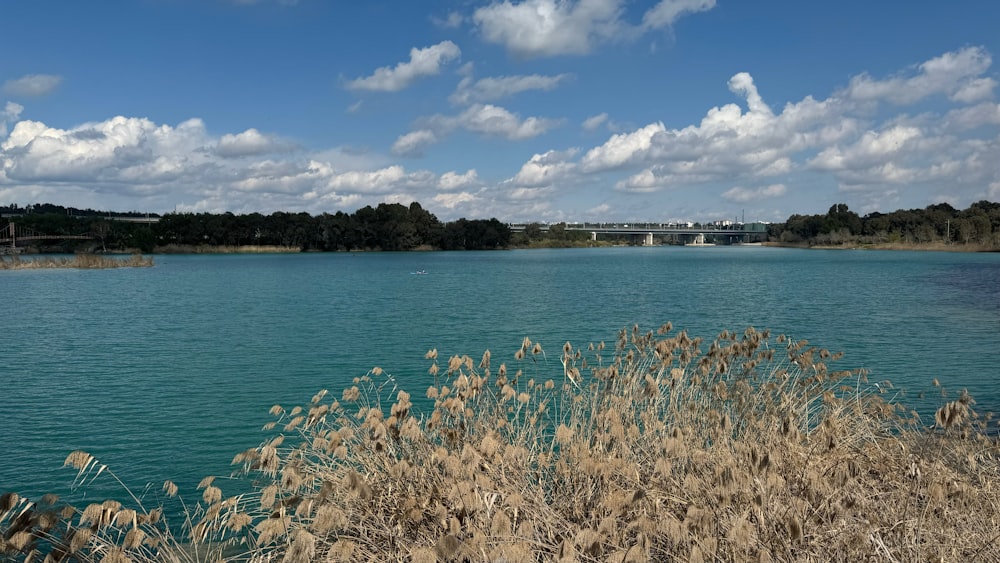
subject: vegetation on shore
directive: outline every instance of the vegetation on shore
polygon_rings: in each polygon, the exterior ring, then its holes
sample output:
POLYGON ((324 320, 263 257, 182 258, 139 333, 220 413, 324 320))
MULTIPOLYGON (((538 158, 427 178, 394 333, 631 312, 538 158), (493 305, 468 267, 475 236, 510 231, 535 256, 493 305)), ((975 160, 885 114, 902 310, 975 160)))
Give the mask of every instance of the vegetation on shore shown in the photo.
POLYGON ((109 255, 77 254, 70 257, 33 257, 29 259, 24 259, 15 254, 8 256, 0 256, 0 270, 46 269, 59 268, 94 269, 101 269, 131 267, 153 267, 153 261, 152 257, 135 254, 124 257, 109 255))
MULTIPOLYGON (((274 437, 232 459, 237 472, 253 484, 252 491, 226 497, 219 480, 204 478, 181 530, 167 520, 157 499, 134 497, 71 508, 50 497, 32 501, 10 493, 0 497, 0 556, 24 561, 46 549, 51 561, 341 561, 454 562, 839 561, 983 561, 1000 559, 996 521, 1000 520, 1000 452, 967 394, 944 398, 932 425, 880 394, 888 385, 869 386, 863 371, 832 370, 836 355, 802 342, 749 328, 741 334, 726 331, 709 344, 666 325, 656 331, 622 330, 615 344, 547 351, 527 337, 511 358, 457 356, 445 359, 430 350, 428 385, 404 391, 396 380, 376 367, 334 397, 322 390, 302 407, 272 407, 274 437)), ((78 483, 114 472, 85 452, 72 452, 65 463, 78 471, 78 483)), ((169 480, 161 488, 166 496, 178 493, 169 480)))
POLYGON ((863 217, 852 211, 844 204, 834 204, 825 215, 793 215, 784 223, 771 225, 768 234, 771 243, 790 246, 907 249, 973 250, 977 251, 1000 250, 1000 204, 980 200, 964 210, 958 210, 946 203, 931 205, 924 209, 898 210, 887 214, 871 213, 863 217))
MULTIPOLYGON (((442 222, 415 201, 408 206, 387 203, 362 208, 351 214, 342 212, 317 214, 277 212, 266 216, 259 213, 244 214, 170 213, 160 216, 136 213, 127 216, 38 203, 28 209, 0 206, 0 213, 24 228, 46 235, 89 236, 89 240, 47 240, 34 242, 41 251, 87 251, 196 252, 402 251, 431 249, 450 250, 482 250, 508 248, 569 247, 635 243, 629 235, 592 242, 587 232, 566 229, 567 223, 530 223, 517 233, 495 218, 442 222)), ((944 202, 923 209, 899 210, 885 214, 876 212, 861 216, 841 204, 832 205, 826 214, 790 216, 786 222, 770 224, 766 234, 771 245, 847 248, 942 248, 950 250, 1000 250, 1000 204, 982 200, 961 211, 944 202)), ((718 226, 708 225, 709 239, 718 226)))
POLYGON ((409 206, 382 203, 376 207, 366 206, 351 214, 339 212, 314 216, 307 213, 244 214, 172 213, 152 217, 156 222, 133 222, 121 217, 110 218, 99 215, 78 215, 77 211, 46 204, 33 206, 30 213, 21 214, 14 219, 20 227, 49 235, 90 235, 92 241, 51 241, 52 245, 65 246, 75 244, 105 250, 137 249, 146 253, 179 248, 229 250, 250 247, 260 248, 269 247, 286 251, 414 250, 426 247, 447 250, 483 250, 509 247, 512 234, 507 226, 496 219, 482 220, 461 219, 444 224, 414 201, 409 206))

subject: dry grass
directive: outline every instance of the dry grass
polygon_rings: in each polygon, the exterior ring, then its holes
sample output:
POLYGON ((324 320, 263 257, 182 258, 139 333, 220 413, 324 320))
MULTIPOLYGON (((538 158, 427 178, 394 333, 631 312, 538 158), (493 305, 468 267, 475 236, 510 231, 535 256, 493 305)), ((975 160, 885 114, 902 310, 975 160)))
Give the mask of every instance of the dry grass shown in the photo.
POLYGON ((59 268, 94 269, 100 269, 130 267, 153 267, 153 258, 137 254, 133 254, 126 257, 108 256, 89 254, 77 254, 70 257, 35 257, 28 259, 21 258, 16 255, 5 257, 0 257, 0 270, 44 269, 59 268))
POLYGON ((188 245, 167 244, 169 245, 159 246, 155 249, 155 253, 166 254, 261 254, 284 253, 301 253, 301 248, 297 246, 292 247, 276 245, 188 245))
MULTIPOLYGON (((19 558, 47 543, 56 555, 72 553, 79 561, 215 560, 227 545, 249 561, 545 562, 750 561, 1000 561, 997 445, 980 431, 984 425, 967 394, 943 404, 933 426, 921 427, 912 414, 883 398, 860 371, 832 371, 827 364, 836 358, 824 350, 748 328, 742 335, 725 332, 708 344, 665 326, 656 332, 623 331, 612 350, 600 344, 579 351, 567 342, 555 356, 526 338, 511 364, 495 364, 488 352, 478 361, 466 356, 438 359, 435 349, 427 354, 431 384, 417 400, 377 367, 333 399, 321 391, 305 406, 271 409, 280 435, 233 458, 239 473, 258 483, 252 494, 226 497, 210 477, 200 484, 202 501, 190 509, 183 536, 175 535, 134 497, 131 509, 114 502, 58 509, 7 495, 0 502, 0 552, 19 558)), ((84 481, 104 469, 89 455, 78 451, 66 459, 84 481)))

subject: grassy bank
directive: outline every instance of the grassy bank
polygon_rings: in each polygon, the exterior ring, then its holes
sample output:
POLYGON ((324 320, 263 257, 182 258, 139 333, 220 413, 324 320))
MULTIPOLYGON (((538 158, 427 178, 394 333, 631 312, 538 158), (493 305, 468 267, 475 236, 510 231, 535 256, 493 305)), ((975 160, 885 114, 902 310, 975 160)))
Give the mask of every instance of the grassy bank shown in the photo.
POLYGON ((4 257, 0 255, 0 270, 46 269, 57 268, 100 269, 128 267, 153 267, 153 261, 152 257, 134 254, 124 257, 108 255, 77 254, 70 257, 40 257, 24 258, 14 255, 4 257))
MULTIPOLYGON (((622 330, 614 344, 548 350, 526 338, 513 355, 441 358, 429 351, 427 383, 406 391, 377 367, 334 396, 322 390, 300 407, 273 406, 272 439, 233 458, 235 472, 254 484, 253 492, 228 497, 217 479, 203 479, 182 532, 167 525, 154 498, 129 498, 70 508, 53 499, 28 500, 9 494, 0 499, 0 553, 17 560, 44 546, 82 561, 208 561, 221 557, 258 561, 485 561, 529 562, 548 561, 973 561, 1000 560, 998 453, 968 395, 945 396, 934 420, 924 422, 880 393, 888 385, 868 386, 864 371, 832 369, 836 355, 798 341, 751 329, 705 342, 665 325, 656 331, 622 330)), ((86 452, 73 452, 66 460, 82 482, 115 474, 86 452)), ((162 494, 176 495, 177 487, 168 480, 162 494)))

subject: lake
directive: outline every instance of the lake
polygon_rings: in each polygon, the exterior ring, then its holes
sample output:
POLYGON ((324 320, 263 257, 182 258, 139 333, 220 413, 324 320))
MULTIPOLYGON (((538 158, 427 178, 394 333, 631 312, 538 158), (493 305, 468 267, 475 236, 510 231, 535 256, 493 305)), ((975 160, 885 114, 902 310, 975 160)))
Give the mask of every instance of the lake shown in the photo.
MULTIPOLYGON (((442 357, 491 351, 495 363, 510 361, 526 335, 549 352, 539 369, 560 376, 559 352, 566 340, 578 347, 603 340, 612 344, 619 330, 636 324, 651 331, 670 320, 676 329, 710 339, 724 329, 740 331, 750 325, 846 353, 837 368, 869 368, 871 381, 891 380, 930 424, 941 393, 930 385, 935 377, 952 392, 968 387, 982 411, 1000 407, 1000 254, 787 249, 760 247, 633 247, 472 252, 156 256, 154 268, 102 270, 32 270, 0 272, 0 289, 6 301, 0 363, 0 491, 67 494, 75 472, 60 466, 70 450, 83 449, 96 456, 136 491, 170 478, 190 493, 201 476, 228 473, 233 455, 262 441, 270 406, 304 404, 321 388, 338 398, 343 387, 376 365, 395 376, 417 398, 430 383, 424 353, 436 347, 442 357)), ((98 485, 75 496, 121 493, 98 485)))

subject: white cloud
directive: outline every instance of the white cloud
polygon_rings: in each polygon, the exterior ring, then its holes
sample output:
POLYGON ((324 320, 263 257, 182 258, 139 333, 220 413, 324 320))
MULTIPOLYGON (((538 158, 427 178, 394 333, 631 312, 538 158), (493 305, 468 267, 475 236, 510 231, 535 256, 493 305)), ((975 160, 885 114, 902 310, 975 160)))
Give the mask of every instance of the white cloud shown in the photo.
POLYGON ((398 164, 380 169, 369 171, 349 171, 334 175, 325 183, 326 187, 335 191, 339 190, 372 194, 383 194, 403 188, 433 184, 435 180, 433 173, 425 171, 408 172, 398 164))
POLYGON ((996 80, 989 78, 978 78, 969 80, 963 84, 951 95, 951 99, 963 103, 969 104, 984 100, 992 99, 993 95, 993 91, 997 84, 996 80))
POLYGON ((439 27, 447 29, 452 29, 457 28, 464 22, 464 18, 459 12, 450 12, 443 18, 435 16, 430 17, 432 22, 439 27))
POLYGON ((638 193, 649 193, 657 190, 666 185, 667 181, 663 178, 657 177, 653 169, 649 168, 642 171, 616 183, 615 189, 619 191, 638 193))
MULTIPOLYGON (((689 206, 695 192, 715 195, 722 205, 765 198, 802 198, 840 188, 858 211, 898 201, 910 206, 947 194, 960 203, 988 197, 1000 182, 1000 106, 992 98, 996 86, 983 62, 992 60, 984 50, 968 49, 948 53, 889 77, 857 76, 841 89, 780 104, 767 102, 768 83, 757 84, 749 73, 735 73, 727 83, 734 102, 706 109, 700 118, 670 128, 658 120, 605 136, 594 146, 565 150, 540 150, 530 141, 527 162, 504 171, 470 163, 457 171, 410 170, 399 165, 391 155, 339 147, 320 152, 297 147, 252 128, 224 135, 211 135, 199 118, 168 126, 145 119, 122 117, 60 129, 39 121, 18 121, 24 108, 11 102, 0 110, 0 194, 10 201, 54 201, 64 204, 126 209, 231 211, 301 210, 319 212, 411 198, 434 205, 447 214, 474 213, 539 220, 607 201, 607 214, 642 208, 658 200, 649 193, 671 190, 670 206, 689 206), (886 82, 920 91, 906 97, 884 89, 886 82), (913 108, 898 106, 906 100, 923 103, 913 108)), ((412 131, 397 138, 391 150, 396 155, 416 155, 458 131, 510 140, 534 139, 560 125, 560 120, 522 115, 499 106, 476 101, 449 114, 416 119, 412 131)), ((471 102, 493 87, 508 95, 525 90, 529 75, 467 81, 458 90, 471 102)), ((596 131, 612 125, 607 114, 598 114, 582 122, 596 131)), ((469 149, 469 159, 482 154, 469 149)))
POLYGON ((34 74, 6 81, 3 85, 3 92, 9 95, 21 97, 37 97, 45 95, 55 90, 61 82, 62 78, 56 75, 34 74))
POLYGON ((577 151, 570 150, 561 152, 557 151, 549 151, 543 154, 534 154, 529 161, 524 164, 516 175, 506 182, 519 187, 530 188, 549 186, 564 180, 576 170, 576 164, 570 161, 577 151))
POLYGON ((994 103, 984 103, 973 106, 960 108, 951 111, 943 118, 944 129, 958 132, 983 126, 1000 125, 1000 104, 994 103))
POLYGON ((384 164, 384 157, 339 148, 321 152, 275 154, 273 139, 254 130, 212 138, 201 119, 190 119, 175 126, 159 125, 147 119, 118 117, 101 122, 88 123, 68 129, 53 128, 39 121, 20 120, 0 144, 0 188, 15 201, 31 196, 30 201, 54 200, 66 205, 81 205, 128 209, 164 210, 163 201, 169 196, 167 209, 214 212, 230 211, 307 210, 318 212, 336 208, 345 209, 381 201, 429 201, 442 190, 467 191, 482 185, 475 170, 439 175, 427 170, 409 171, 398 165, 384 164))
POLYGON ((504 44, 508 50, 520 56, 530 57, 571 54, 586 54, 591 50, 593 43, 609 39, 615 35, 619 26, 620 0, 582 0, 577 2, 553 0, 528 0, 515 4, 506 0, 476 9, 472 19, 478 26, 484 38, 489 42, 504 44))
POLYGON ((723 198, 728 201, 740 203, 746 203, 763 199, 773 198, 783 196, 787 191, 786 185, 781 184, 773 184, 768 186, 756 189, 749 189, 741 187, 734 187, 722 194, 723 198))
POLYGON ((451 41, 445 41, 422 49, 413 48, 410 52, 410 61, 398 63, 395 67, 380 67, 370 76, 356 79, 347 83, 347 89, 392 92, 402 90, 421 77, 438 75, 444 65, 459 58, 461 53, 459 47, 451 41))
POLYGON ((471 169, 462 174, 451 171, 447 172, 441 175, 438 184, 441 190, 449 192, 474 187, 481 185, 478 175, 475 169, 471 169))
POLYGON ((35 121, 21 121, 17 123, 7 139, 0 147, 3 155, 3 168, 8 179, 24 182, 83 180, 88 182, 117 180, 123 177, 129 178, 137 171, 136 167, 151 175, 143 178, 143 183, 153 183, 175 177, 177 167, 189 167, 195 163, 204 161, 205 157, 194 151, 205 146, 207 140, 203 123, 199 120, 188 120, 174 128, 164 125, 158 126, 146 119, 119 117, 102 122, 85 124, 69 130, 55 129, 35 121))
POLYGON ((978 101, 991 94, 995 83, 992 79, 982 79, 978 78, 991 66, 991 55, 981 47, 968 47, 957 51, 949 52, 920 64, 916 75, 908 77, 898 76, 882 80, 873 79, 867 74, 856 76, 851 80, 846 92, 848 98, 860 101, 879 101, 883 100, 896 104, 911 104, 936 94, 946 94, 956 101, 971 102, 978 101))
POLYGON ((481 134, 505 138, 511 140, 519 140, 539 136, 559 124, 557 120, 534 117, 529 117, 522 119, 516 114, 501 107, 488 104, 478 104, 470 107, 457 117, 457 124, 464 129, 481 134))
POLYGON ((439 194, 433 197, 433 201, 444 208, 451 209, 455 209, 464 204, 472 203, 477 201, 476 196, 467 192, 460 192, 458 193, 445 193, 439 194))
POLYGON ((222 136, 217 145, 215 151, 219 155, 225 157, 237 157, 261 155, 276 152, 286 152, 293 148, 291 144, 276 137, 262 134, 254 127, 236 135, 228 134, 222 136))
POLYGON ((288 194, 292 195, 307 192, 317 185, 324 183, 334 175, 334 170, 329 164, 312 160, 303 165, 298 163, 267 160, 253 163, 240 172, 243 177, 233 181, 229 187, 235 191, 265 194, 288 194))
POLYGON ((399 156, 414 157, 422 156, 423 149, 432 144, 438 142, 438 138, 434 131, 425 129, 418 130, 402 135, 396 140, 391 149, 392 154, 399 156))
POLYGON ((569 79, 571 75, 565 73, 553 76, 548 76, 535 74, 529 75, 494 77, 486 78, 475 81, 469 76, 464 78, 449 99, 453 104, 464 105, 499 100, 522 92, 534 90, 545 91, 551 91, 569 79))
POLYGON ((0 138, 5 137, 8 131, 8 124, 17 121, 24 108, 19 104, 12 102, 6 102, 3 112, 0 112, 0 138))
POLYGON ((664 123, 658 122, 646 126, 633 132, 613 135, 606 143, 587 152, 581 163, 584 171, 591 172, 619 167, 633 161, 640 160, 652 147, 652 140, 655 134, 666 132, 664 123))
POLYGON ((707 10, 714 6, 714 0, 663 0, 646 12, 641 25, 634 25, 622 20, 625 10, 625 0, 526 0, 519 2, 504 1, 477 8, 472 17, 485 41, 504 45, 509 52, 521 57, 536 57, 560 55, 580 55, 590 53, 597 45, 610 41, 632 39, 649 30, 670 25, 683 13, 707 10))
POLYGON ((424 149, 433 144, 440 142, 455 130, 464 130, 484 136, 503 138, 514 141, 532 138, 543 134, 561 124, 560 120, 535 117, 522 118, 502 107, 489 104, 474 104, 457 115, 434 115, 420 120, 420 128, 400 136, 394 143, 391 150, 392 154, 399 156, 416 157, 423 156, 424 149))
POLYGON ((607 112, 592 116, 586 119, 582 124, 582 128, 586 130, 591 131, 598 129, 602 125, 608 122, 609 116, 607 112))
POLYGON ((690 12, 700 12, 712 9, 715 5, 715 0, 663 0, 643 15, 643 26, 647 28, 655 29, 672 25, 682 14, 690 12))
POLYGON ((868 131, 852 145, 845 149, 835 146, 825 149, 809 162, 810 166, 816 169, 829 171, 876 166, 892 156, 906 151, 907 145, 921 138, 922 134, 918 128, 905 126, 895 126, 880 132, 868 131))
MULTIPOLYGON (((843 190, 886 193, 898 189, 891 186, 947 182, 971 193, 973 187, 986 185, 1000 177, 1000 162, 991 154, 1000 154, 1000 137, 995 137, 1000 120, 1000 104, 986 101, 940 113, 926 111, 914 117, 904 115, 884 116, 872 111, 872 101, 919 101, 934 93, 941 94, 940 104, 960 104, 992 94, 992 80, 980 77, 992 58, 982 49, 972 48, 944 54, 917 66, 910 76, 879 80, 863 75, 850 81, 850 86, 819 100, 809 96, 776 110, 767 104, 749 72, 734 74, 727 84, 731 92, 743 99, 745 106, 733 103, 709 109, 698 123, 670 130, 659 122, 611 136, 604 143, 585 151, 578 162, 561 161, 558 167, 543 166, 537 155, 522 167, 519 179, 526 185, 575 184, 601 182, 606 175, 629 174, 612 182, 616 191, 636 194, 742 180, 757 183, 763 178, 774 178, 768 189, 733 188, 725 195, 728 199, 747 197, 780 197, 787 194, 774 187, 788 185, 791 174, 826 174, 843 190), (905 96, 891 91, 902 86, 915 90, 905 96), (968 137, 992 134, 995 138, 968 137)), ((589 119, 585 124, 597 128, 608 119, 602 114, 589 119)))

